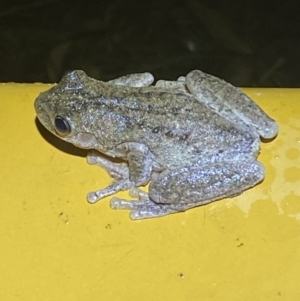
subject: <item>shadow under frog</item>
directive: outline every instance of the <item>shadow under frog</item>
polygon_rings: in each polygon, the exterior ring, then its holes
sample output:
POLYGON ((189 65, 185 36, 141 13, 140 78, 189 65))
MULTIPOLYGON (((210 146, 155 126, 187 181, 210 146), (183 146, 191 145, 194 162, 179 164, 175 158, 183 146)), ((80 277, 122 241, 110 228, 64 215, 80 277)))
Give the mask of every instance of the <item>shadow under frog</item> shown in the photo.
POLYGON ((42 137, 49 143, 53 145, 58 149, 69 154, 76 155, 74 156, 86 157, 88 153, 88 150, 83 149, 76 147, 73 145, 55 136, 48 131, 36 117, 35 122, 36 126, 42 137))
POLYGON ((191 72, 185 77, 181 77, 176 81, 159 81, 153 86, 154 77, 149 73, 132 74, 106 82, 99 81, 89 77, 82 71, 77 70, 65 75, 59 84, 40 94, 35 102, 35 109, 39 120, 49 131, 61 139, 80 148, 92 150, 87 156, 88 163, 102 167, 115 179, 111 186, 90 193, 86 196, 90 203, 94 203, 107 196, 122 190, 129 190, 131 195, 138 199, 130 201, 113 197, 110 206, 115 209, 129 209, 131 219, 138 219, 156 217, 182 211, 220 199, 237 195, 263 180, 265 172, 262 164, 256 161, 260 147, 260 138, 271 139, 277 135, 278 125, 248 97, 237 88, 216 77, 197 70, 191 72), (137 187, 149 184, 149 192, 143 192, 137 187), (123 160, 119 164, 109 158, 117 158, 123 160))

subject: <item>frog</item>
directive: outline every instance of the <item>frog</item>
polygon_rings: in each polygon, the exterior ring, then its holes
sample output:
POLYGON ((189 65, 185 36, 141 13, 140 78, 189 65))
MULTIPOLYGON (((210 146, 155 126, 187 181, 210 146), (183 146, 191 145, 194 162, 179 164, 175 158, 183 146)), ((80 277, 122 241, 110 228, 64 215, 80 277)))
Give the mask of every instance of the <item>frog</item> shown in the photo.
POLYGON ((66 74, 58 84, 43 92, 37 97, 34 104, 37 117, 41 124, 52 133, 61 139, 83 149, 88 149, 87 162, 105 169, 113 179, 112 183, 104 188, 88 193, 87 198, 88 202, 93 204, 106 197, 126 190, 133 199, 128 200, 113 196, 110 202, 111 208, 129 210, 130 219, 135 220, 165 216, 173 213, 177 213, 218 200, 234 197, 263 181, 265 174, 264 165, 257 160, 260 150, 260 141, 273 139, 278 134, 278 126, 275 120, 270 117, 250 98, 238 88, 217 77, 199 70, 194 70, 176 80, 159 80, 154 84, 154 76, 149 72, 129 74, 109 81, 102 81, 89 77, 83 70, 76 70, 66 74), (142 188, 148 185, 148 190, 142 188))

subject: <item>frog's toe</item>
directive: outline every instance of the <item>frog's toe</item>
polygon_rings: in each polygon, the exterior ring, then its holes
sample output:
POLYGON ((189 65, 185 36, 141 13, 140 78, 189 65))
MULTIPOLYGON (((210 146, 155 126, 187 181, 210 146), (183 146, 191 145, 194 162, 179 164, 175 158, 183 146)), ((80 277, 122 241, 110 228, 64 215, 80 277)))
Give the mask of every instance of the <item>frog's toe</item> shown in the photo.
POLYGON ((111 199, 110 205, 112 209, 130 210, 130 218, 133 220, 148 218, 154 217, 157 215, 153 215, 151 210, 152 204, 149 203, 151 202, 139 201, 130 201, 114 197, 114 198, 111 199))
POLYGON ((110 205, 112 209, 121 209, 130 210, 130 218, 133 220, 143 219, 150 218, 158 217, 170 214, 170 213, 174 213, 176 210, 172 209, 167 205, 156 204, 150 200, 129 201, 114 197, 114 198, 111 199, 110 205))
POLYGON ((136 187, 131 187, 129 191, 129 195, 134 198, 138 198, 140 200, 145 200, 149 199, 148 194, 149 193, 142 190, 141 189, 136 187))
POLYGON ((86 159, 88 164, 94 165, 97 164, 97 159, 99 156, 99 155, 96 151, 93 151, 89 152, 86 159))
POLYGON ((135 220, 144 219, 157 217, 162 215, 160 214, 158 215, 154 212, 150 210, 150 212, 147 208, 143 207, 140 207, 140 208, 133 210, 131 210, 130 215, 129 215, 132 220, 135 220))
POLYGON ((99 199, 99 198, 96 192, 91 192, 87 194, 87 201, 90 203, 96 203, 99 199))
POLYGON ((133 203, 133 202, 128 201, 118 198, 115 197, 111 199, 110 204, 111 208, 114 209, 132 209, 134 208, 133 203))
POLYGON ((87 157, 87 163, 91 165, 93 165, 97 164, 97 161, 95 157, 89 157, 91 156, 87 157))
POLYGON ((132 220, 137 220, 141 219, 150 218, 150 216, 148 216, 148 212, 147 212, 140 210, 131 210, 130 214, 129 215, 132 220))
POLYGON ((130 212, 130 217, 132 220, 145 219, 159 217, 167 215, 176 212, 167 205, 161 205, 154 203, 150 201, 147 201, 142 204, 138 206, 130 212))

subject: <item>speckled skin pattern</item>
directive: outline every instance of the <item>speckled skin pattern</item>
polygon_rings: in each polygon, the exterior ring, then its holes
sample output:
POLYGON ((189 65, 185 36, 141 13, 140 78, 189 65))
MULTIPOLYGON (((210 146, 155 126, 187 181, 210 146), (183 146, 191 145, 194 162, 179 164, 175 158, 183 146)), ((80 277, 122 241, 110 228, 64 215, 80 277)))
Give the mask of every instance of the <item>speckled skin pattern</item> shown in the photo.
POLYGON ((137 201, 129 201, 116 198, 111 199, 111 207, 115 209, 129 209, 131 219, 138 219, 156 217, 186 210, 218 199, 237 195, 264 179, 264 167, 256 160, 260 146, 260 136, 267 139, 275 137, 278 131, 277 123, 268 116, 249 98, 237 88, 212 75, 196 70, 174 82, 161 80, 151 86, 154 80, 150 73, 132 74, 107 82, 103 82, 89 77, 82 71, 74 71, 64 76, 60 83, 49 90, 41 93, 34 103, 38 119, 53 134, 81 148, 94 149, 87 157, 88 163, 102 166, 115 180, 109 187, 87 194, 88 202, 94 203, 106 196, 113 194, 121 190, 130 190, 132 196, 137 197, 137 201), (100 154, 123 159, 125 163, 113 163, 100 154), (142 191, 137 188, 150 183, 148 193, 142 191))

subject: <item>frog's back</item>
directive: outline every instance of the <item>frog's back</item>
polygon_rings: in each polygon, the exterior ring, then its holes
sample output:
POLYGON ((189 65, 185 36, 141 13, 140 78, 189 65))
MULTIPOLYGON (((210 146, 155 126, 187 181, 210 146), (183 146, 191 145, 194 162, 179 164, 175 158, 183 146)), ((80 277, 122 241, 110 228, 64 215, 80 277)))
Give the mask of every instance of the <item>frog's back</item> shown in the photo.
POLYGON ((117 139, 117 141, 128 142, 139 142, 147 145, 154 155, 158 158, 165 164, 174 164, 174 161, 190 161, 192 157, 232 156, 234 154, 249 154, 256 156, 259 149, 259 139, 256 133, 251 133, 246 126, 238 126, 221 116, 216 112, 197 100, 193 95, 179 91, 171 91, 167 89, 148 87, 150 88, 115 87, 111 90, 106 90, 105 101, 107 105, 111 107, 116 115, 115 121, 122 120, 127 120, 127 126, 122 125, 123 131, 117 139))

